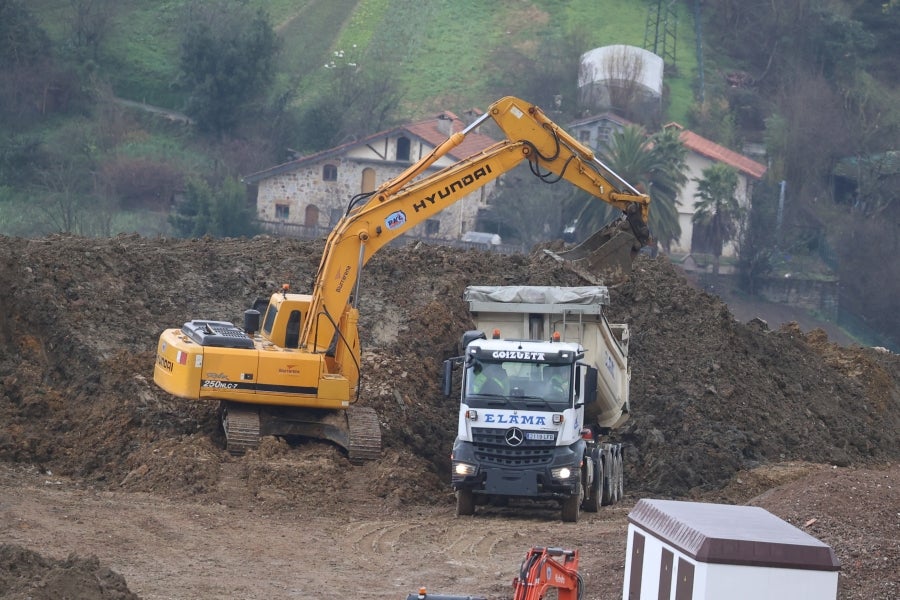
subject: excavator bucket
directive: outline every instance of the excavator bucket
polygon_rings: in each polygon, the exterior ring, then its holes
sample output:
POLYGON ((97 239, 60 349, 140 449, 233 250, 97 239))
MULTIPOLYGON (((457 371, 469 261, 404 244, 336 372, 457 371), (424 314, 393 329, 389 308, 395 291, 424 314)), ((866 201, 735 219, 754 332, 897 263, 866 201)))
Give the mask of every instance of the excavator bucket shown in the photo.
POLYGON ((581 243, 570 249, 560 252, 545 251, 556 259, 567 264, 575 270, 597 276, 605 276, 628 275, 631 271, 632 261, 642 245, 632 231, 627 220, 619 220, 608 225, 593 234, 581 243))

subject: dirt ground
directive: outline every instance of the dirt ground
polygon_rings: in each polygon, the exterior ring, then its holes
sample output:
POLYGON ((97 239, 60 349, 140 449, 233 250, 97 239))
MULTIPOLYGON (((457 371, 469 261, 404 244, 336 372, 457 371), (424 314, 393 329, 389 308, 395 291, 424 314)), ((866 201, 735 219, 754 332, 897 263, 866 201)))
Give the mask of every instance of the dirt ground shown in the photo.
POLYGON ((513 257, 418 244, 384 249, 364 268, 360 298, 364 383, 360 402, 378 411, 386 450, 379 462, 353 467, 335 447, 315 442, 266 438, 258 451, 237 459, 224 452, 213 405, 176 400, 152 385, 152 366, 158 333, 195 317, 240 321, 243 310, 287 281, 296 291, 310 290, 323 243, 259 237, 251 240, 171 240, 122 236, 105 241, 56 236, 38 240, 0 239, 0 598, 402 598, 424 584, 430 591, 506 598, 523 555, 533 545, 561 545, 580 549, 587 598, 621 597, 628 511, 640 497, 757 504, 832 546, 842 564, 839 599, 897 598, 900 573, 900 356, 833 341, 820 329, 807 330, 796 323, 766 325, 740 322, 720 299, 695 288, 666 260, 640 257, 628 281, 611 283, 610 321, 631 324, 632 418, 616 436, 626 445, 626 501, 573 524, 561 524, 555 507, 518 506, 483 510, 473 518, 455 518, 449 484, 449 451, 455 431, 456 404, 439 390, 441 360, 457 354, 460 333, 471 326, 461 294, 467 284, 585 285, 585 281, 541 252, 513 257))

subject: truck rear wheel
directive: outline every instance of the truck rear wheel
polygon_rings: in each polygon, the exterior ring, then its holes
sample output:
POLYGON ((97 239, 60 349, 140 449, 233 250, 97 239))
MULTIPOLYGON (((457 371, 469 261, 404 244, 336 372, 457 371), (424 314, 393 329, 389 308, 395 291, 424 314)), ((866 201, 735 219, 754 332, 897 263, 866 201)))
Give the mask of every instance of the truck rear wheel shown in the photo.
POLYGON ((475 508, 474 495, 472 491, 468 489, 462 488, 457 490, 456 494, 457 500, 457 508, 456 512, 457 516, 470 516, 475 514, 475 508))
POLYGON ((604 464, 602 483, 602 491, 601 504, 605 506, 614 504, 616 500, 615 491, 615 468, 616 462, 614 457, 607 455, 607 459, 604 464))
POLYGON ((601 460, 594 460, 593 465, 594 477, 581 508, 588 512, 598 512, 602 504, 603 484, 603 468, 601 460))
POLYGON ((582 500, 582 487, 579 481, 573 494, 573 495, 565 499, 562 504, 561 517, 563 522, 577 522, 580 515, 580 508, 582 500))
POLYGON ((616 489, 616 501, 622 500, 624 496, 624 456, 620 449, 616 457, 617 468, 616 489))

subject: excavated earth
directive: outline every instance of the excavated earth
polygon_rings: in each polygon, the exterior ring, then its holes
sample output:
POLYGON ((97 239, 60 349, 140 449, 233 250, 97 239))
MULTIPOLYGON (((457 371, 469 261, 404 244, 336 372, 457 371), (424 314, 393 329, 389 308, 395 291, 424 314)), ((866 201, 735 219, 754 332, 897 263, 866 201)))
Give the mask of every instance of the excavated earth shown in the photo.
POLYGON ((883 350, 833 343, 822 329, 804 331, 795 323, 739 322, 718 297, 699 290, 666 260, 638 257, 631 277, 610 282, 609 320, 629 323, 632 417, 616 437, 626 445, 626 499, 574 524, 561 524, 555 508, 536 506, 490 507, 471 518, 456 518, 449 484, 449 452, 455 432, 457 402, 440 391, 441 362, 458 354, 459 335, 471 326, 461 294, 466 285, 584 285, 594 283, 537 249, 530 255, 507 255, 418 244, 385 248, 364 268, 359 297, 364 379, 359 403, 375 408, 382 422, 385 454, 378 462, 353 467, 338 449, 320 442, 266 438, 258 450, 236 459, 224 451, 214 404, 179 400, 160 391, 151 380, 159 332, 196 317, 241 322, 243 310, 288 282, 294 291, 310 291, 324 243, 272 238, 173 240, 124 236, 103 240, 58 236, 34 240, 0 239, 0 598, 403 598, 423 584, 435 592, 508 597, 518 563, 532 544, 579 547, 587 598, 621 596, 628 511, 640 497, 759 505, 832 546, 841 564, 839 599, 900 598, 900 357, 883 350))

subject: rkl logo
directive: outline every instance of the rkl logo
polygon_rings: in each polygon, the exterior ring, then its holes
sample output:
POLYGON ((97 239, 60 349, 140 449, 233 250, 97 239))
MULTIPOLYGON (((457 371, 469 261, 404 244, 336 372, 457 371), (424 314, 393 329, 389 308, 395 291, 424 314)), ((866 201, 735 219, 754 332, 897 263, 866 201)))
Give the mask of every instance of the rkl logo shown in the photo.
POLYGON ((406 223, 407 219, 405 214, 401 211, 396 211, 388 216, 385 220, 385 224, 389 230, 393 230, 398 228, 402 226, 406 223))

